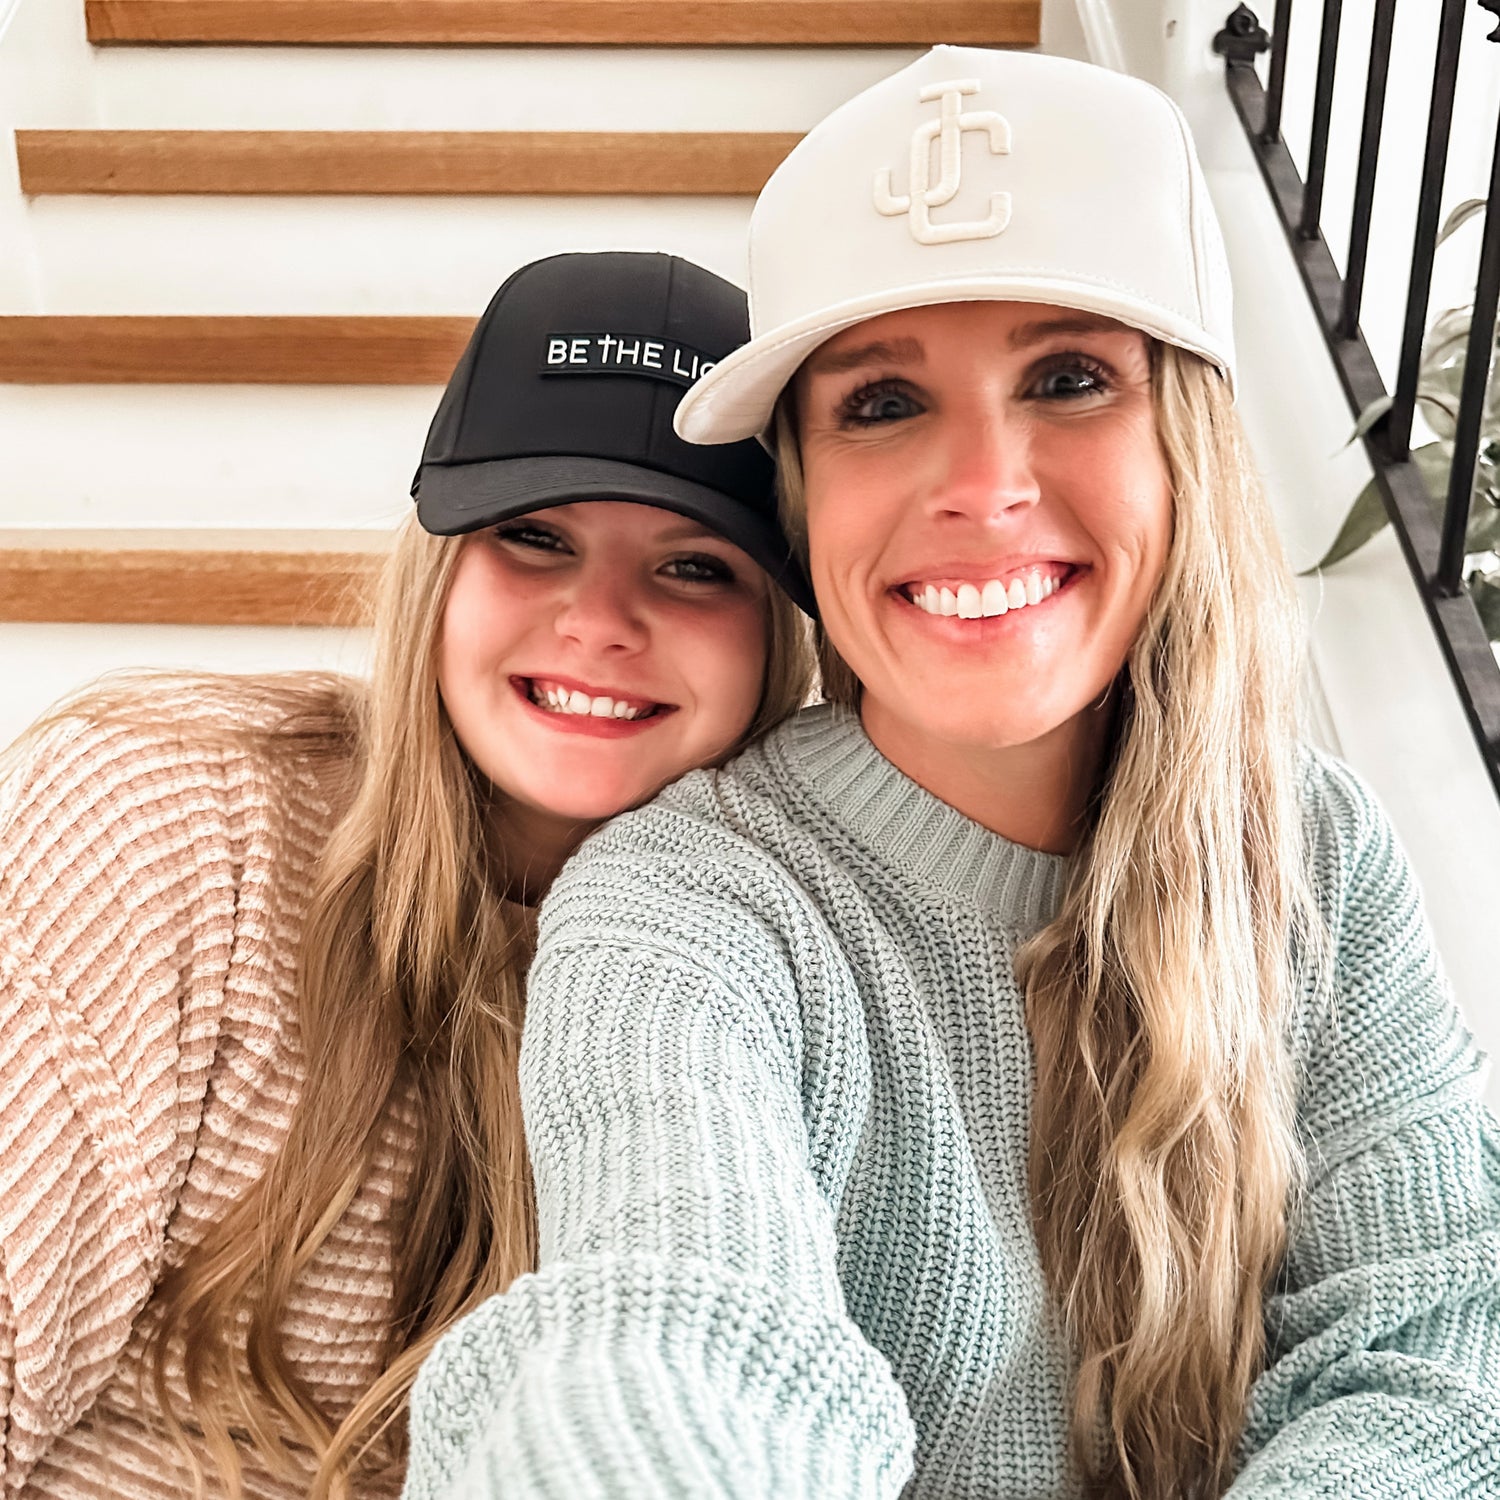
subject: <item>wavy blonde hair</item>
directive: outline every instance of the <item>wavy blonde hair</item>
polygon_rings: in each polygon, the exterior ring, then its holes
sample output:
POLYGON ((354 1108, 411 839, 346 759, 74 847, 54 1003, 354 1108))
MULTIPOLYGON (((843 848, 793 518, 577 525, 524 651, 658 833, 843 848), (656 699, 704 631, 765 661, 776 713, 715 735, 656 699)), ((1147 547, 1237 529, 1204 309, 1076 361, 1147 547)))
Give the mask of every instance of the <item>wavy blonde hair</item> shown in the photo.
MULTIPOLYGON (((297 998, 306 1074, 286 1140, 264 1174, 158 1284, 149 1349, 150 1391, 203 1496, 208 1478, 172 1391, 172 1367, 180 1365, 193 1420, 228 1496, 243 1495, 242 1440, 272 1472, 306 1486, 312 1500, 352 1500, 367 1480, 398 1473, 404 1461, 406 1401, 416 1370, 446 1327, 536 1264, 535 1209, 524 1142, 516 1067, 533 933, 524 911, 502 899, 509 876, 487 830, 486 806, 496 795, 459 745, 437 691, 435 656, 448 589, 463 540, 431 538, 411 519, 398 536, 377 591, 371 682, 313 674, 194 679, 205 699, 225 711, 207 716, 208 732, 282 756, 343 768, 347 806, 323 853, 303 928, 297 998), (294 1287, 365 1181, 393 1109, 403 1105, 417 1136, 411 1188, 394 1235, 393 1316, 385 1370, 340 1422, 320 1409, 283 1346, 281 1326, 294 1287)), ((742 745, 802 706, 813 675, 804 618, 778 589, 771 588, 762 699, 742 745)), ((47 717, 26 740, 63 718, 160 725, 138 680, 89 690, 47 717)))
MULTIPOLYGON (((1226 388, 1211 366, 1166 344, 1152 347, 1153 409, 1174 503, 1174 533, 1162 580, 1123 668, 1116 729, 1058 916, 1016 955, 1036 1064, 1028 1180, 1041 1263, 1079 1357, 1070 1423, 1073 1454, 1090 1495, 1111 1500, 1212 1500, 1231 1483, 1251 1385, 1264 1364, 1263 1296, 1281 1261, 1301 1170, 1288 1039, 1304 959, 1322 948, 1321 924, 1305 872, 1296 716, 1301 647, 1296 596, 1226 388)), ((776 418, 784 523, 806 556, 806 518, 794 404, 785 396, 776 418)), ((820 626, 817 646, 827 697, 855 707, 860 685, 820 626)))

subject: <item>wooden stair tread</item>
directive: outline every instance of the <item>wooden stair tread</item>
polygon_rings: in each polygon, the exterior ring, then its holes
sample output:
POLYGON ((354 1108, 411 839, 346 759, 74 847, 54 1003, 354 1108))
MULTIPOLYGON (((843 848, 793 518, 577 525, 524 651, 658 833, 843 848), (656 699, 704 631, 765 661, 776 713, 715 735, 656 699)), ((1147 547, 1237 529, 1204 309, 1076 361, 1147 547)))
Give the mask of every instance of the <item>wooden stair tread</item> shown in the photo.
POLYGON ((22 191, 28 194, 497 194, 754 195, 801 137, 794 133, 741 133, 154 130, 17 130, 16 145, 22 191))
POLYGON ((475 323, 472 317, 361 315, 337 316, 110 316, 23 315, 0 317, 0 384, 109 384, 130 383, 428 385, 446 383, 475 323))
POLYGON ((367 623, 369 590, 391 541, 387 533, 359 531, 71 530, 0 530, 0 623, 36 623, 243 625, 354 625, 367 623))
POLYGON ((255 0, 86 0, 87 35, 94 43, 145 43, 394 45, 857 46, 923 46, 937 43, 1034 46, 1040 43, 1040 0, 544 0, 255 0))

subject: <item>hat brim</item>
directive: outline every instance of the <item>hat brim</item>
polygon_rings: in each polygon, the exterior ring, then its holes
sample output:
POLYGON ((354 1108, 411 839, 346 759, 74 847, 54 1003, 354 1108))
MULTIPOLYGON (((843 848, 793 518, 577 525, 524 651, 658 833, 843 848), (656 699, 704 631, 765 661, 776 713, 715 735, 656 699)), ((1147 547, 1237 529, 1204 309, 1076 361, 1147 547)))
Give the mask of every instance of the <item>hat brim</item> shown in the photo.
POLYGON ((647 504, 693 519, 747 553, 805 612, 815 615, 815 604, 810 587, 771 517, 762 521, 741 502, 734 501, 709 486, 640 465, 589 456, 541 455, 453 465, 425 464, 419 471, 414 489, 420 525, 430 533, 446 536, 465 534, 528 513, 577 502, 610 500, 647 504))
POLYGON ((1055 279, 1039 276, 995 276, 917 283, 845 302, 758 335, 710 369, 684 396, 677 409, 673 426, 683 440, 702 445, 729 443, 754 436, 767 438, 776 401, 807 357, 823 343, 845 329, 890 312, 945 303, 975 301, 1016 301, 1065 307, 1112 317, 1153 337, 1196 353, 1217 367, 1232 385, 1232 351, 1214 346, 1190 318, 1175 318, 1158 306, 1111 287, 1088 288, 1075 278, 1055 279))

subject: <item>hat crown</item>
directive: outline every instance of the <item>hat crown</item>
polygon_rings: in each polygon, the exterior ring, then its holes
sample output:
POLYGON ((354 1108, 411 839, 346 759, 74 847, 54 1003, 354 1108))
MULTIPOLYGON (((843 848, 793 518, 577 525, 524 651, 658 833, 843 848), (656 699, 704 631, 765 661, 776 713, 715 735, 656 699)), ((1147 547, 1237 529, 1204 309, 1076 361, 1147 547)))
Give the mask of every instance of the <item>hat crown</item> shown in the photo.
POLYGON ((1205 192, 1182 117, 1169 98, 1142 81, 1068 59, 941 46, 843 106, 810 133, 773 176, 757 203, 751 225, 751 336, 827 307, 915 279, 960 281, 1005 272, 1132 296, 1228 338, 1227 278, 1215 275, 1216 226, 1194 222, 1205 192))
MULTIPOLYGON (((479 319, 449 383, 428 435, 423 464, 454 466, 527 455, 567 454, 617 459, 720 483, 737 478, 745 460, 757 467, 755 451, 746 448, 727 469, 724 455, 707 455, 680 442, 670 424, 679 396, 715 361, 743 343, 748 329, 745 296, 739 288, 692 262, 659 252, 595 251, 559 253, 520 267, 497 291, 479 319)), ((756 485, 770 476, 767 464, 756 485)))
POLYGON ((498 290, 479 319, 440 400, 412 487, 421 525, 433 534, 456 535, 550 506, 610 499, 658 506, 690 517, 743 549, 807 609, 812 596, 794 563, 777 517, 772 460, 753 440, 709 448, 684 443, 673 427, 679 396, 746 339, 747 303, 742 289, 684 258, 655 252, 597 251, 553 255, 520 267, 498 290))
POLYGON ((1052 304, 1101 313, 1203 355, 1230 375, 1233 357, 1230 285, 1223 246, 1185 120, 1170 98, 1143 81, 1086 63, 1042 55, 944 45, 839 107, 808 134, 773 174, 756 204, 750 230, 750 346, 720 365, 682 404, 678 430, 697 441, 721 441, 762 427, 776 391, 812 347, 845 326, 895 309, 959 300, 1013 300, 1052 304))

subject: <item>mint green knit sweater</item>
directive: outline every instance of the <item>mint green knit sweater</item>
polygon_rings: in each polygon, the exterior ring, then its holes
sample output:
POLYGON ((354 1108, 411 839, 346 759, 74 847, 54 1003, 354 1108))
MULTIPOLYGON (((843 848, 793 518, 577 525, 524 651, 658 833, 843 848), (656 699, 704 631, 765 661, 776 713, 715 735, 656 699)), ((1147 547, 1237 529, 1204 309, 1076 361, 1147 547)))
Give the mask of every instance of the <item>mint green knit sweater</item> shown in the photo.
MULTIPOLYGON (((1066 863, 996 837, 917 787, 880 757, 850 714, 812 709, 721 772, 695 774, 590 840, 559 879, 543 910, 521 1071, 543 1229, 541 1267, 459 1324, 439 1344, 413 1389, 408 1499, 654 1497, 838 1500, 894 1496, 1020 1500, 1077 1495, 1064 1453, 1072 1354, 1050 1308, 1029 1223, 1026 1168, 1031 1059, 1012 955, 1055 912, 1066 863)), ((1270 1364, 1256 1388, 1233 1500, 1433 1500, 1500 1496, 1500 1132, 1480 1101, 1482 1063, 1447 994, 1407 865, 1371 795, 1346 768, 1312 757, 1307 802, 1316 880, 1338 950, 1337 1004, 1331 1016, 1303 1018, 1301 1115, 1312 1175, 1279 1293, 1267 1305, 1270 1364)))

